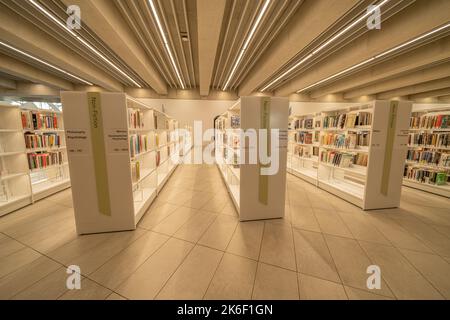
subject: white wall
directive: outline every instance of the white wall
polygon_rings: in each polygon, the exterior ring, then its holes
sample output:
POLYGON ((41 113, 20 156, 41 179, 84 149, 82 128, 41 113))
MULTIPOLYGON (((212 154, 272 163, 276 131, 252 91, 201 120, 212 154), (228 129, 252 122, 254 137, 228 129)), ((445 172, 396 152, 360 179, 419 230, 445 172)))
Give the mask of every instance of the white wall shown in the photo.
POLYGON ((237 101, 209 100, 189 100, 167 99, 148 99, 140 98, 139 100, 150 106, 162 111, 175 118, 179 121, 181 127, 185 125, 193 125, 194 121, 197 120, 203 122, 203 129, 213 128, 213 122, 215 117, 223 113, 237 101))

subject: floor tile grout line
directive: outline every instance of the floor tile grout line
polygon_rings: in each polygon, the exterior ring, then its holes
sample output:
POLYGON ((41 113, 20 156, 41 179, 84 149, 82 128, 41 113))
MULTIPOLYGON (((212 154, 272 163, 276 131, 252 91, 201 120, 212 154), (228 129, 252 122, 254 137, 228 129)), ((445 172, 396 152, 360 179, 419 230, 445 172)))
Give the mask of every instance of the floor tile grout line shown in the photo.
POLYGON ((220 260, 216 267, 214 272, 203 295, 202 299, 203 301, 211 284, 223 259, 227 251, 227 249, 237 229, 239 223, 236 223, 232 234, 223 252, 220 260))
POLYGON ((322 236, 321 234, 323 241, 324 241, 327 248, 328 254, 329 254, 334 266, 334 270, 335 270, 338 276, 340 281, 348 300, 349 300, 349 297, 346 291, 345 290, 344 286, 344 282, 342 278, 341 273, 340 273, 335 260, 332 254, 328 243, 322 232, 322 236))
POLYGON ((298 275, 299 271, 299 264, 297 260, 297 254, 295 242, 294 235, 294 231, 291 224, 291 226, 290 231, 291 229, 291 235, 293 247, 294 253, 294 258, 296 270, 297 276, 297 288, 299 300, 301 299, 300 286, 298 275))
MULTIPOLYGON (((396 248, 396 249, 400 254, 400 255, 404 257, 404 258, 412 268, 418 272, 439 294, 445 300, 447 300, 446 296, 429 280, 427 276, 420 271, 415 265, 400 249, 396 248)), ((443 259, 444 261, 446 260, 444 259, 443 259)))
POLYGON ((190 255, 194 249, 196 245, 193 245, 191 249, 189 250, 185 256, 180 262, 173 272, 172 273, 167 279, 155 295, 153 299, 154 300, 156 299, 165 287, 167 284, 172 278, 174 276, 181 266, 186 260, 190 255))
MULTIPOLYGON (((360 241, 356 240, 357 243, 359 247, 364 253, 370 262, 370 263, 375 264, 374 259, 372 259, 366 249, 361 245, 360 241)), ((389 284, 387 279, 382 276, 381 277, 381 278, 384 282, 388 288, 390 292, 391 292, 395 299, 395 300, 399 300, 396 293, 394 291, 389 284)), ((394 246, 393 248, 395 248, 394 246)))
MULTIPOLYGON (((122 281, 115 286, 115 288, 109 288, 103 285, 101 285, 116 293, 120 295, 120 294, 114 291, 115 290, 121 286, 124 283, 134 274, 154 255, 172 238, 168 237, 167 238, 163 243, 152 253, 131 273, 122 281)), ((91 274, 94 274, 98 269, 97 270, 92 272, 91 274)), ((90 279, 93 281, 96 281, 92 279, 90 279)))
POLYGON ((256 265, 255 276, 253 282, 252 290, 250 299, 253 300, 254 295, 254 291, 256 282, 256 280, 258 273, 261 256, 263 242, 264 238, 266 223, 266 221, 264 221, 263 226, 263 230, 260 244, 258 258, 256 265))

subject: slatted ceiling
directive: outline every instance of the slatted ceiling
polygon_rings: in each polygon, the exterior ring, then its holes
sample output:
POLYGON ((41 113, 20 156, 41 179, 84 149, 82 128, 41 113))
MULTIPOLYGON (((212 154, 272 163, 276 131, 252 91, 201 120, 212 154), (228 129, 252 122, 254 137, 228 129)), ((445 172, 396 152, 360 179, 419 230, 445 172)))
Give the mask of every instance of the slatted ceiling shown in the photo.
POLYGON ((150 58, 162 76, 170 87, 174 87, 175 83, 175 80, 167 67, 167 64, 163 64, 164 58, 164 54, 160 49, 159 51, 156 44, 159 39, 159 35, 154 28, 148 25, 148 21, 151 21, 150 13, 147 7, 141 8, 139 2, 124 0, 113 0, 123 17, 150 58))
MULTIPOLYGON (((320 45, 344 28, 351 21, 355 20, 360 16, 367 12, 367 8, 374 0, 362 0, 351 10, 350 10, 318 37, 309 44, 290 61, 268 79, 262 82, 258 89, 260 90, 273 80, 290 68, 320 45)), ((353 30, 348 32, 305 63, 276 83, 270 86, 267 90, 275 90, 280 87, 286 82, 301 75, 303 73, 328 58, 332 58, 332 55, 337 52, 369 31, 366 24, 366 20, 362 20, 353 30)), ((398 0, 389 2, 383 6, 382 15, 382 24, 413 3, 417 0, 398 0)), ((374 64, 366 64, 363 68, 371 67, 374 64)), ((361 70, 355 68, 355 72, 361 70)), ((337 77, 335 80, 341 79, 337 77)))
MULTIPOLYGON (((257 1, 251 0, 230 0, 227 3, 219 44, 219 48, 214 70, 213 75, 212 87, 219 90, 223 88, 229 77, 235 62, 248 35, 264 3, 264 0, 257 1)), ((245 78, 264 51, 269 47, 272 42, 292 16, 301 5, 303 1, 299 0, 279 0, 275 1, 271 1, 268 8, 247 49, 239 66, 230 83, 229 88, 236 89, 245 78)))
POLYGON ((292 1, 286 0, 277 2, 279 6, 279 10, 275 11, 267 18, 266 23, 261 25, 262 35, 250 44, 249 51, 252 54, 246 54, 241 65, 244 67, 238 69, 235 79, 231 84, 231 88, 236 88, 245 78, 252 69, 259 59, 275 38, 282 30, 284 26, 288 23, 291 18, 300 7, 304 0, 296 1, 292 1))
MULTIPOLYGON (((145 49, 151 60, 158 69, 170 87, 175 88, 180 86, 177 76, 164 47, 163 40, 159 33, 156 22, 152 14, 147 1, 131 0, 114 0, 120 12, 138 38, 140 43, 145 49)), ((164 26, 164 20, 161 14, 161 9, 158 2, 155 3, 159 11, 161 22, 164 26)), ((167 37, 169 41, 173 37, 168 33, 167 37)), ((167 28, 166 32, 171 32, 167 28)), ((176 57, 176 53, 174 52, 174 58, 176 57)))
MULTIPOLYGON (((65 31, 41 12, 28 1, 18 0, 0 0, 1 5, 4 5, 35 25, 37 27, 84 58, 95 65, 100 67, 123 84, 129 86, 135 86, 130 80, 114 69, 102 59, 92 52, 65 31)), ((144 87, 149 87, 138 75, 115 55, 113 51, 84 24, 82 24, 82 29, 76 31, 81 36, 101 53, 132 78, 144 87)), ((62 21, 67 20, 66 7, 60 0, 47 0, 45 1, 39 1, 39 3, 62 21)), ((50 73, 55 74, 73 82, 78 83, 77 81, 58 72, 51 68, 43 66, 37 62, 31 60, 30 63, 34 66, 50 73)), ((20 59, 19 54, 13 55, 20 59)))

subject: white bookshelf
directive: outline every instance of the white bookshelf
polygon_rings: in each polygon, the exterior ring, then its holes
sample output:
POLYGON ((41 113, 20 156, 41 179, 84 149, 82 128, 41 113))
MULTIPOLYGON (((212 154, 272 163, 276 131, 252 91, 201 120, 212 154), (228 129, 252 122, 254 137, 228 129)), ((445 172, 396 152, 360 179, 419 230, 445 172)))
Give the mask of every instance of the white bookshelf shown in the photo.
POLYGON ((409 187, 417 189, 446 197, 450 197, 450 106, 437 109, 425 110, 417 112, 413 112, 411 117, 408 144, 408 151, 406 159, 404 172, 403 185, 409 187))
POLYGON ((62 112, 51 110, 21 108, 20 112, 21 114, 22 127, 30 173, 30 177, 33 197, 33 201, 39 200, 70 187, 70 181, 66 146, 64 132, 64 124, 62 112), (45 120, 41 121, 41 125, 36 126, 32 121, 25 120, 25 115, 33 115, 38 118, 47 119, 52 119, 53 125, 49 127, 45 125, 45 120), (57 159, 51 163, 36 165, 35 161, 32 161, 33 157, 40 157, 40 156, 57 159))
POLYGON ((284 216, 285 202, 286 176, 287 138, 288 99, 282 98, 252 97, 243 97, 226 112, 216 119, 216 145, 215 154, 218 167, 241 221, 280 218, 284 216), (275 175, 261 176, 259 162, 255 164, 238 164, 238 160, 243 155, 248 160, 252 148, 247 141, 242 141, 241 131, 245 132, 250 129, 260 129, 263 110, 264 105, 269 106, 268 117, 271 129, 280 129, 280 136, 279 145, 276 149, 279 161, 279 168, 275 175))
POLYGON ((167 115, 121 93, 99 93, 63 92, 61 95, 63 104, 68 156, 70 167, 77 232, 81 234, 128 230, 133 230, 158 194, 176 167, 177 161, 169 156, 176 155, 179 149, 178 122, 167 115))
MULTIPOLYGON (((294 139, 290 139, 288 163, 289 172, 301 178, 366 210, 399 207, 403 169, 403 158, 406 154, 407 146, 408 119, 411 112, 412 103, 407 102, 374 101, 364 105, 325 111, 319 114, 291 116, 291 123, 304 119, 314 119, 314 128, 310 129, 314 134, 319 131, 319 145, 314 138, 309 148, 318 147, 318 156, 313 155, 300 157, 294 150, 297 143, 294 139), (396 125, 389 131, 389 125, 394 123, 396 125), (396 110, 393 114, 394 103, 396 110)), ((305 128, 297 128, 291 125, 290 137, 300 131, 305 133, 305 128)))
POLYGON ((287 171, 292 174, 299 177, 312 184, 317 186, 318 155, 319 145, 319 140, 321 121, 320 113, 312 113, 314 114, 298 115, 293 115, 289 117, 288 148, 288 154, 287 171))
POLYGON ((0 103, 0 216, 4 215, 32 203, 33 199, 32 197, 31 186, 26 153, 20 115, 20 108, 6 103, 0 103))

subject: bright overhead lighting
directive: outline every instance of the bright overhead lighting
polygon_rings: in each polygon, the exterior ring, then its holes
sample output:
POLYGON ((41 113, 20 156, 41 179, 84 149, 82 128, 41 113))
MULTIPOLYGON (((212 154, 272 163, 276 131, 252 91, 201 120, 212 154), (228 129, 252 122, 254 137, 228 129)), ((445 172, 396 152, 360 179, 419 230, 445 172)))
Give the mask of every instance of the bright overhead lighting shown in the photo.
POLYGON ((235 63, 227 80, 223 89, 225 91, 227 88, 236 70, 239 65, 248 46, 254 34, 262 19, 262 18, 267 10, 270 0, 266 0, 252 28, 245 41, 243 46, 240 51, 238 58, 235 62, 235 63))
POLYGON ((279 76, 260 90, 264 91, 266 90, 275 83, 279 81, 298 67, 314 56, 335 41, 346 33, 355 26, 360 23, 371 15, 375 11, 380 8, 390 0, 384 0, 376 5, 370 10, 369 10, 363 15, 329 39, 324 43, 314 50, 308 55, 294 65, 284 72, 279 76))
POLYGON ((297 93, 303 92, 311 88, 333 79, 341 75, 349 72, 355 69, 367 64, 372 61, 377 60, 391 53, 394 53, 407 46, 413 44, 438 32, 450 27, 450 23, 446 24, 433 30, 399 45, 385 51, 381 53, 350 67, 339 72, 333 75, 308 86, 297 91, 297 93))
POLYGON ((151 9, 158 26, 159 32, 163 40, 164 46, 166 50, 168 53, 170 60, 175 71, 178 79, 179 80, 182 87, 182 89, 186 89, 182 79, 179 71, 176 64, 171 50, 167 39, 163 28, 158 14, 155 6, 153 2, 153 0, 148 0, 151 9))
POLYGON ((49 18, 56 23, 70 34, 80 42, 91 51, 99 57, 114 69, 125 77, 137 87, 141 88, 143 87, 118 67, 101 53, 76 33, 72 30, 67 27, 67 26, 51 13, 37 2, 34 0, 28 0, 32 4, 49 18))
POLYGON ((12 46, 1 41, 0 40, 0 45, 1 45, 12 50, 21 54, 29 58, 47 66, 55 70, 65 74, 85 84, 92 86, 93 84, 60 68, 53 65, 47 62, 29 54, 23 51, 12 46))

